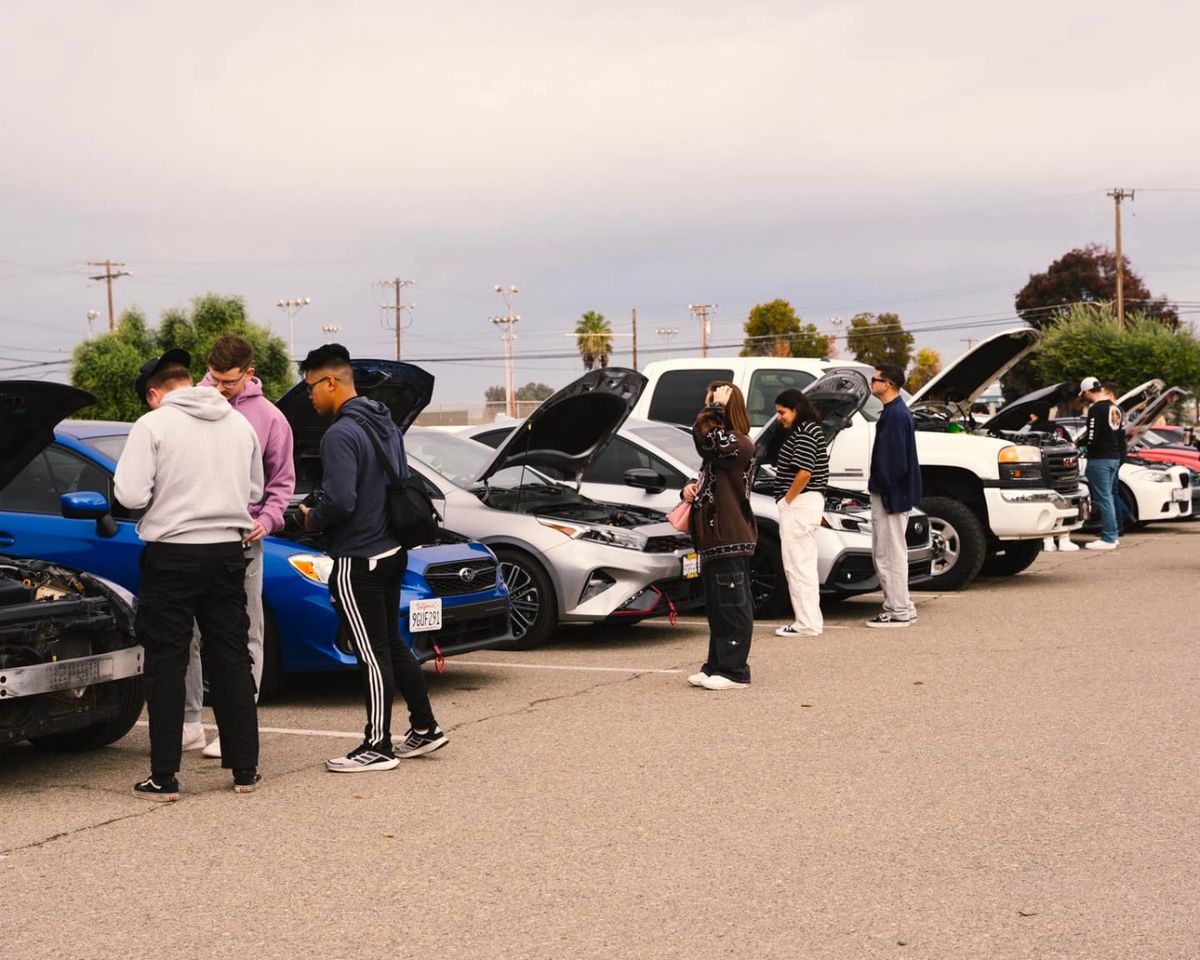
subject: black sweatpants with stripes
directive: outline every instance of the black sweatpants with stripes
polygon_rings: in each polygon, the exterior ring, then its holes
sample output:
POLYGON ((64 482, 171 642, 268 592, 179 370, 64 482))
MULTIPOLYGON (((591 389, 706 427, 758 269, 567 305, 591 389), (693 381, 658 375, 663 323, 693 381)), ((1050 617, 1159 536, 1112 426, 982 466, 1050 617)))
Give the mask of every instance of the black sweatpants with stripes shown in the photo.
POLYGON ((367 718, 363 741, 372 749, 390 755, 393 750, 390 727, 394 693, 397 686, 408 707, 411 727, 430 730, 435 724, 425 681, 419 663, 400 633, 398 623, 401 587, 408 556, 403 550, 394 555, 374 561, 363 558, 335 557, 329 584, 332 603, 353 641, 363 676, 367 718))

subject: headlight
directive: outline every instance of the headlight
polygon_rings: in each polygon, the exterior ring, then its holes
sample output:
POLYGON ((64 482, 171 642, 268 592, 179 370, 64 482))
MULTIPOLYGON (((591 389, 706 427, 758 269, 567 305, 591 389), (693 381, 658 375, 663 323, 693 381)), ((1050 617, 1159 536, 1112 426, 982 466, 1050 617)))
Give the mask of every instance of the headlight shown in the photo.
POLYGON ((572 539, 601 543, 639 551, 645 548, 647 541, 646 534, 622 528, 609 526, 596 526, 581 524, 574 524, 557 518, 545 517, 538 517, 538 522, 572 539))
POLYGON ((1001 486, 1030 486, 1043 483, 1043 473, 1040 450, 1036 447, 1028 445, 1010 445, 1002 448, 998 453, 998 463, 1001 486))
POLYGON ((328 583, 333 567, 333 559, 325 554, 297 554, 287 557, 288 562, 300 575, 313 582, 319 583, 324 585, 328 583))

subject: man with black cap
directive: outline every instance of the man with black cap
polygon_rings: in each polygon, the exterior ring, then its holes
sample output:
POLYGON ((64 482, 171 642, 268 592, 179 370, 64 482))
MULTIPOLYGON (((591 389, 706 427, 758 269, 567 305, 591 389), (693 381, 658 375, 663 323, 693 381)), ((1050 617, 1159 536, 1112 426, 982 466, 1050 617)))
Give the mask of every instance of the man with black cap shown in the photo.
POLYGON ((222 766, 232 770, 234 792, 251 793, 259 781, 257 716, 249 650, 244 577, 246 565, 243 543, 253 528, 247 505, 262 497, 263 471, 259 441, 251 425, 213 387, 193 387, 188 353, 173 348, 144 364, 136 382, 137 395, 150 410, 133 425, 115 472, 115 498, 128 509, 146 509, 136 528, 145 543, 135 629, 145 651, 144 681, 150 722, 151 774, 133 787, 135 795, 161 801, 178 800, 185 685, 194 619, 202 634, 203 664, 222 745, 222 766))
POLYGON ((1090 402, 1084 432, 1079 442, 1081 453, 1087 457, 1086 475, 1092 500, 1100 516, 1101 528, 1101 539, 1086 543, 1085 548, 1095 550, 1112 550, 1118 546, 1118 524, 1115 498, 1117 494, 1117 478, 1124 447, 1123 413, 1114 400, 1116 385, 1110 381, 1102 382, 1097 377, 1086 377, 1080 383, 1080 394, 1090 402))

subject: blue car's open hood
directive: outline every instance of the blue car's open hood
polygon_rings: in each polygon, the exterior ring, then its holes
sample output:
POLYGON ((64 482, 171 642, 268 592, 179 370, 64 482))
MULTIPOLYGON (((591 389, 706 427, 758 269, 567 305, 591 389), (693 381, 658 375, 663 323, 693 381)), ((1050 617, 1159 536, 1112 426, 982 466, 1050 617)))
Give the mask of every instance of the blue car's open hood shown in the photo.
POLYGON ((39 381, 0 381, 0 488, 5 486, 44 449, 54 441, 54 427, 62 420, 96 401, 94 395, 69 385, 39 381))

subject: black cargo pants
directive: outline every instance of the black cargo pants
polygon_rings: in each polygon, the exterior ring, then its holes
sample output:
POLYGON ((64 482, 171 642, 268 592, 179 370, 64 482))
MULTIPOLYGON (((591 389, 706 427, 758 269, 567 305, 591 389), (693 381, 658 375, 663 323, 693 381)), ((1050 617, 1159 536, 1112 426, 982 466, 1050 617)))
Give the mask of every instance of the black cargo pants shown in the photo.
POLYGON ((702 560, 701 573, 704 590, 705 608, 710 630, 708 657, 701 669, 704 674, 723 676, 733 681, 750 683, 750 670, 747 663, 753 631, 753 600, 750 587, 748 557, 725 557, 702 560))

